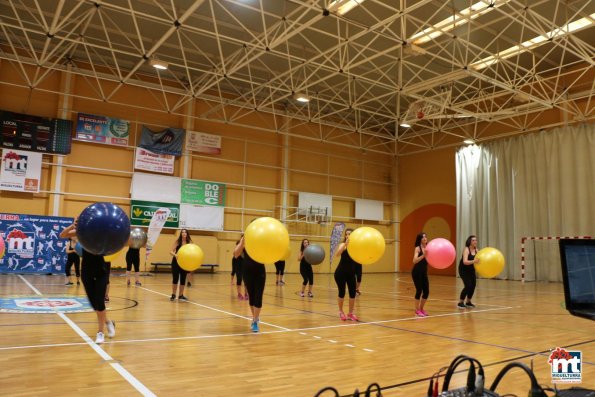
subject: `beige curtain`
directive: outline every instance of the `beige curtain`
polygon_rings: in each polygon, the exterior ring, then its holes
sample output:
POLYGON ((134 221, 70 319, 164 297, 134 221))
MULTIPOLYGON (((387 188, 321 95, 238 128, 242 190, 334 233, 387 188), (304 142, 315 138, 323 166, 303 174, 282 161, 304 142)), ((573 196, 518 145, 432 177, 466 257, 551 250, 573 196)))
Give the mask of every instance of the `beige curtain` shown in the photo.
MULTIPOLYGON (((463 147, 456 154, 457 199, 457 232, 458 252, 460 257, 466 238, 471 234, 477 235, 480 248, 488 246, 499 249, 505 255, 506 267, 498 277, 519 280, 521 276, 521 236, 562 236, 595 235, 595 124, 585 124, 579 126, 565 127, 493 142, 484 145, 463 147)), ((533 242, 527 241, 525 255, 526 265, 525 274, 526 280, 561 281, 560 259, 557 242, 533 242)))

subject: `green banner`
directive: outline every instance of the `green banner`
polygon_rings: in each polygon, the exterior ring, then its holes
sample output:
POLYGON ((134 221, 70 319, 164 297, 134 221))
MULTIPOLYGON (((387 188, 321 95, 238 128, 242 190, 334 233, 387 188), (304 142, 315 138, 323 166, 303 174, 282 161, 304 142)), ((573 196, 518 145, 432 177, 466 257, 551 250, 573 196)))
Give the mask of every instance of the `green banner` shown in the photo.
POLYGON ((168 208, 172 211, 164 226, 164 227, 177 228, 179 227, 179 215, 180 213, 179 204, 164 203, 132 200, 131 205, 131 212, 130 217, 131 225, 136 226, 143 226, 148 227, 154 212, 160 208, 168 208))
POLYGON ((225 206, 226 185, 225 184, 186 179, 182 179, 181 190, 181 202, 184 204, 191 204, 211 206, 225 206))

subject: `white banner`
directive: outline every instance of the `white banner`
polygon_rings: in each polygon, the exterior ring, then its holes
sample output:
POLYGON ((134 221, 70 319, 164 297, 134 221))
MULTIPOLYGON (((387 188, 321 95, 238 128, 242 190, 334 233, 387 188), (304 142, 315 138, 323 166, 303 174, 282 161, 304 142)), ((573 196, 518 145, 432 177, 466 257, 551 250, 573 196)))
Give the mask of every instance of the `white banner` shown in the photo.
POLYGON ((210 154, 221 154, 221 138, 220 136, 203 133, 199 132, 191 131, 186 131, 186 150, 193 151, 210 154))
POLYGON ((171 155, 154 153, 144 148, 137 147, 136 150, 135 163, 134 167, 137 169, 167 174, 174 174, 174 168, 175 156, 171 155))
POLYGON ((164 208, 162 207, 155 211, 151 219, 147 235, 146 258, 148 258, 161 232, 163 227, 167 220, 171 212, 169 208, 164 208))
POLYGON ((224 207, 208 206, 185 204, 180 204, 180 228, 184 228, 198 230, 205 230, 222 231, 224 226, 224 207))
POLYGON ((38 193, 39 191, 41 172, 42 154, 33 152, 24 151, 9 149, 3 149, 0 173, 0 190, 6 190, 38 193))

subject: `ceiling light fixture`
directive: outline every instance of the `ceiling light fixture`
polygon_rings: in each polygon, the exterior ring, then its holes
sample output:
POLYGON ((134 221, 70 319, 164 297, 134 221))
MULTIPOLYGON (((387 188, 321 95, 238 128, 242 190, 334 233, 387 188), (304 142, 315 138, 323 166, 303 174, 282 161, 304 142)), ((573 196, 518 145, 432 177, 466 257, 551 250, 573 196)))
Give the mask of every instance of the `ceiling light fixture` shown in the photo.
POLYGON ((519 45, 516 45, 480 60, 469 66, 478 70, 487 67, 500 61, 522 53, 540 46, 549 41, 586 28, 592 25, 595 21, 595 13, 591 14, 591 15, 567 24, 560 28, 557 28, 544 34, 523 42, 519 45))
POLYGON ((406 123, 402 123, 401 125, 400 123, 400 127, 406 128, 410 128, 411 126, 411 125, 406 123))
POLYGON ((418 45, 428 42, 455 28, 481 16, 496 8, 501 6, 511 1, 512 0, 501 0, 497 1, 491 0, 482 0, 461 11, 453 14, 453 16, 445 19, 413 35, 408 41, 418 45))
POLYGON ((159 60, 156 58, 152 58, 154 59, 150 59, 149 64, 156 69, 161 70, 167 70, 168 68, 168 63, 164 61, 159 60))
POLYGON ((462 142, 468 145, 472 145, 476 143, 475 142, 473 139, 466 139, 462 142))
POLYGON ((362 4, 366 0, 334 0, 328 5, 327 9, 331 12, 335 12, 339 15, 343 15, 345 14, 357 6, 362 4))
POLYGON ((293 98, 297 101, 302 103, 306 103, 310 101, 310 97, 304 94, 298 93, 297 93, 293 95, 293 98))

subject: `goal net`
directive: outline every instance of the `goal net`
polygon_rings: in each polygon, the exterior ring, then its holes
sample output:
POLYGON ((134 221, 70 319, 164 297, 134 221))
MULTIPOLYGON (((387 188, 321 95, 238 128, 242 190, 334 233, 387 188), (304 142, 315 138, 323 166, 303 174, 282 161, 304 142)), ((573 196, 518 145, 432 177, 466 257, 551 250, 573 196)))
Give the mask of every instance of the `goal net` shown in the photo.
POLYGON ((529 281, 540 281, 561 280, 561 272, 559 246, 559 239, 590 239, 592 236, 526 236, 521 238, 521 278, 522 282, 529 281))

